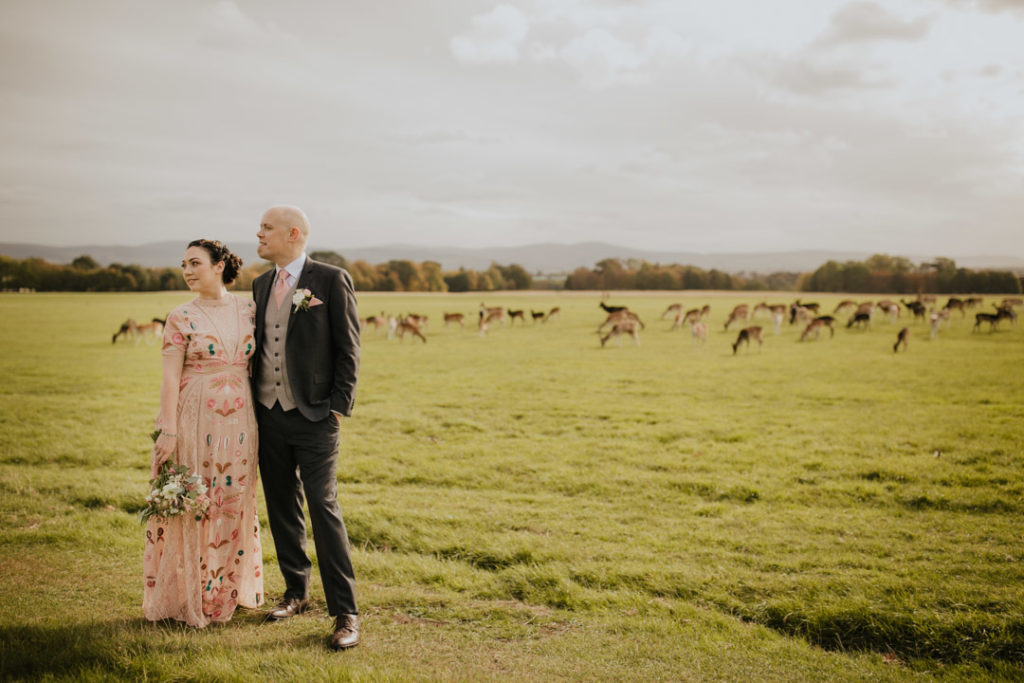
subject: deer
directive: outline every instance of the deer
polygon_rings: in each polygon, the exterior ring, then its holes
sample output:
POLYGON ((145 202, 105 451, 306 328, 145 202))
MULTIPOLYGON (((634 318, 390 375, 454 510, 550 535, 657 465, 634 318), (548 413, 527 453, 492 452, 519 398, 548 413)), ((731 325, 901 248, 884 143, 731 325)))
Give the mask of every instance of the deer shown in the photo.
POLYGON ((690 320, 691 335, 695 346, 699 341, 702 345, 706 344, 707 338, 707 325, 697 320, 690 320))
POLYGON ((478 317, 478 327, 479 335, 481 338, 486 336, 489 328, 488 317, 484 310, 480 310, 478 317))
POLYGON ((428 316, 418 314, 410 313, 405 316, 405 320, 414 324, 421 329, 426 327, 428 322, 428 316))
POLYGON ((552 318, 560 315, 560 307, 556 306, 549 311, 543 321, 546 322, 552 318))
POLYGON ((680 329, 685 324, 692 324, 700 321, 700 309, 694 308, 682 313, 681 311, 676 313, 671 330, 680 329))
POLYGON ((932 294, 924 294, 918 293, 917 297, 917 301, 923 304, 929 304, 933 305, 937 303, 937 299, 936 295, 932 294))
POLYGON ((458 323, 464 330, 464 315, 461 313, 452 313, 444 312, 444 326, 447 327, 451 323, 458 323))
POLYGON ((516 319, 520 320, 521 324, 525 325, 525 318, 523 309, 514 310, 509 308, 507 311, 509 317, 510 327, 516 319))
POLYGON ((407 316, 407 317, 398 319, 397 326, 397 332, 400 340, 404 342, 404 335, 408 332, 419 338, 425 343, 428 341, 422 333, 420 325, 411 317, 407 316))
POLYGON ((814 319, 807 324, 800 337, 799 341, 804 342, 812 333, 816 339, 820 338, 821 328, 827 326, 824 322, 818 319, 814 319))
POLYGON ((1004 298, 1001 303, 1000 307, 1007 308, 1013 308, 1024 305, 1024 299, 1015 297, 1011 298, 1004 298))
POLYGON ((833 315, 838 315, 849 308, 856 308, 857 304, 856 302, 850 299, 845 299, 840 302, 833 311, 833 315))
POLYGON ((802 303, 800 299, 797 299, 790 307, 790 324, 792 325, 796 321, 798 309, 803 308, 812 312, 817 316, 820 306, 818 303, 802 303))
POLYGON ((980 306, 983 302, 983 298, 979 297, 969 297, 964 300, 964 304, 965 308, 969 310, 980 306))
POLYGON ((791 323, 794 319, 802 324, 811 320, 815 317, 814 313, 811 309, 801 306, 796 306, 795 309, 791 309, 790 313, 791 315, 791 323))
POLYGON ((755 339, 759 345, 759 353, 763 345, 762 332, 762 327, 758 326, 752 326, 741 329, 736 341, 732 346, 735 356, 740 344, 745 342, 749 351, 750 340, 755 339))
POLYGON ((488 322, 494 320, 498 320, 503 327, 506 321, 505 314, 505 309, 501 307, 488 307, 481 301, 480 308, 481 312, 483 312, 488 322))
POLYGON ((667 314, 671 312, 677 318, 682 311, 683 305, 682 303, 672 303, 665 310, 660 317, 660 319, 664 319, 667 314))
POLYGON ((599 302, 599 307, 603 309, 607 313, 612 314, 623 310, 627 310, 628 307, 624 306, 609 306, 604 303, 604 301, 599 302))
POLYGON ((867 314, 869 321, 874 312, 875 306, 874 302, 868 301, 869 302, 864 302, 858 305, 855 314, 867 314))
POLYGON ((871 317, 869 313, 861 312, 856 312, 849 320, 846 327, 849 329, 856 325, 860 328, 870 327, 871 317))
POLYGON ((994 332, 997 327, 1000 320, 1004 318, 1010 318, 1014 316, 1012 309, 997 307, 995 313, 980 312, 975 314, 976 322, 971 332, 978 332, 982 323, 989 323, 990 327, 989 332, 994 332))
POLYGON ((893 347, 893 352, 897 352, 901 344, 905 352, 907 351, 910 332, 909 328, 903 327, 898 333, 896 342, 893 347))
POLYGON ((900 301, 907 309, 913 313, 915 322, 918 318, 925 319, 927 311, 926 307, 923 303, 916 301, 907 302, 901 298, 900 301))
POLYGON ((364 330, 368 328, 372 325, 376 332, 388 325, 388 318, 384 312, 379 315, 372 315, 360 320, 361 324, 361 329, 364 330))
POLYGON ((749 320, 749 307, 745 304, 742 304, 735 306, 724 325, 725 330, 728 331, 730 324, 735 321, 742 319, 745 322, 749 320))
POLYGON ((611 337, 619 337, 619 344, 621 347, 621 336, 626 334, 631 335, 637 347, 640 346, 638 332, 639 326, 637 320, 627 318, 623 318, 614 323, 608 333, 600 338, 602 349, 611 337))
POLYGON ((930 338, 935 340, 942 322, 945 321, 948 329, 950 317, 950 309, 945 308, 938 311, 932 310, 929 317, 930 327, 930 338))
POLYGON ((537 324, 536 323, 539 318, 543 323, 546 315, 544 311, 534 311, 531 307, 530 313, 533 324, 537 324))
POLYGON ((118 331, 113 334, 112 339, 112 344, 116 344, 119 336, 124 336, 125 340, 133 339, 137 341, 139 333, 138 330, 138 325, 134 319, 129 318, 121 325, 118 331))
POLYGON ((889 316, 891 322, 895 322, 900 316, 901 311, 898 304, 889 300, 884 300, 877 302, 876 306, 884 313, 889 316))
POLYGON ((138 336, 149 344, 150 340, 154 340, 162 334, 166 322, 165 319, 156 318, 152 318, 151 322, 139 325, 137 325, 136 330, 138 336))
POLYGON ((624 307, 623 309, 608 315, 606 319, 598 328, 599 333, 608 325, 614 325, 622 321, 631 320, 635 322, 639 325, 640 329, 646 328, 638 316, 638 315, 624 307))
POLYGON ((700 312, 700 316, 702 320, 710 316, 711 309, 710 305, 707 304, 702 307, 700 312))
POLYGON ((952 310, 955 309, 960 311, 962 315, 962 318, 964 318, 966 314, 964 301, 958 298, 954 297, 950 297, 946 304, 944 308, 948 310, 952 310))

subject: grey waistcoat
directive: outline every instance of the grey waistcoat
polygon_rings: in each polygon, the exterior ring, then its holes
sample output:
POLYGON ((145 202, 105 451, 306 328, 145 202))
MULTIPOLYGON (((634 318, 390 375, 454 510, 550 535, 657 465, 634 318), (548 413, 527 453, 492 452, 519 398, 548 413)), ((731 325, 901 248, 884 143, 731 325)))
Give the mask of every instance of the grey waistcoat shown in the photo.
POLYGON ((292 305, 291 301, 295 290, 294 284, 288 291, 279 310, 276 304, 272 290, 269 297, 265 313, 261 363, 257 387, 258 401, 268 409, 273 407, 275 401, 279 402, 284 412, 296 408, 288 377, 285 348, 288 320, 292 305))

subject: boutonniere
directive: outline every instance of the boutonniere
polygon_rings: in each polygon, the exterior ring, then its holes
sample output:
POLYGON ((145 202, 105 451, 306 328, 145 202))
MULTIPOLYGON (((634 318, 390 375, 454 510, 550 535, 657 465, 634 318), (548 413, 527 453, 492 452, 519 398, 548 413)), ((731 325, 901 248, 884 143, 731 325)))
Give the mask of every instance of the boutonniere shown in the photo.
POLYGON ((313 295, 309 289, 295 290, 292 301, 293 305, 293 312, 308 310, 311 307, 320 305, 323 303, 320 299, 313 295))

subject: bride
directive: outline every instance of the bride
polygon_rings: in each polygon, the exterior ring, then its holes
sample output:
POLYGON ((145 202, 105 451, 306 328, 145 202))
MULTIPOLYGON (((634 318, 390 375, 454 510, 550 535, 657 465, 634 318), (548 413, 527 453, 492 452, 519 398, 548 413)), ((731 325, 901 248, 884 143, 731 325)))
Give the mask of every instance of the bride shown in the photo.
POLYGON ((168 458, 202 477, 211 503, 206 516, 197 522, 190 514, 149 520, 145 532, 143 609, 147 620, 175 619, 196 627, 229 620, 237 606, 256 607, 263 603, 262 556, 256 512, 257 434, 247 367, 254 352, 254 302, 228 293, 226 286, 235 280, 243 261, 216 240, 196 240, 188 244, 182 264, 184 280, 197 297, 170 312, 163 335, 160 405, 157 427, 161 430, 151 453, 152 476, 168 458))

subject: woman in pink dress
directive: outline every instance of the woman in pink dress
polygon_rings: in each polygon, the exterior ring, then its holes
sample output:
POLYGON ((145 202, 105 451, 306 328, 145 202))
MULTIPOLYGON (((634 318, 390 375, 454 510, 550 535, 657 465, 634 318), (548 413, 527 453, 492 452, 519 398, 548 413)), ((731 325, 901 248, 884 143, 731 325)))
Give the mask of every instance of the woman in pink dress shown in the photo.
POLYGON ((172 310, 166 321, 162 350, 161 408, 156 426, 162 430, 152 450, 152 476, 168 458, 202 477, 211 500, 207 517, 198 522, 190 515, 178 515, 165 520, 149 519, 145 533, 143 609, 147 620, 175 619, 196 627, 229 620, 237 605, 252 608, 263 603, 262 556, 256 510, 257 490, 257 435, 248 370, 254 347, 255 303, 228 293, 225 286, 235 280, 243 261, 218 241, 198 240, 189 243, 182 265, 184 279, 197 298, 172 310))

